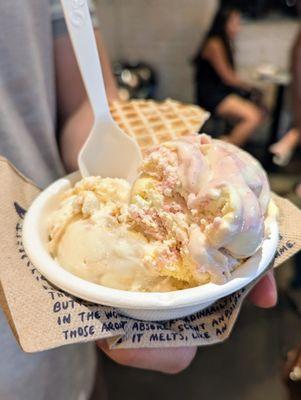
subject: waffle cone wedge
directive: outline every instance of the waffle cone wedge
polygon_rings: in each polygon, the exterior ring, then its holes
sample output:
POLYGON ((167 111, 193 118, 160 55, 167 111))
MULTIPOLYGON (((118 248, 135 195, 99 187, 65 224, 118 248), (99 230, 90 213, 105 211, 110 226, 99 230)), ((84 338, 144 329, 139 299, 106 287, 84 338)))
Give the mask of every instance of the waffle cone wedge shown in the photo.
POLYGON ((167 100, 160 102, 148 100, 115 101, 110 104, 110 109, 113 117, 123 131, 132 137, 136 139, 142 150, 152 146, 190 134, 197 133, 209 117, 209 113, 198 106, 182 103, 168 98, 167 100))

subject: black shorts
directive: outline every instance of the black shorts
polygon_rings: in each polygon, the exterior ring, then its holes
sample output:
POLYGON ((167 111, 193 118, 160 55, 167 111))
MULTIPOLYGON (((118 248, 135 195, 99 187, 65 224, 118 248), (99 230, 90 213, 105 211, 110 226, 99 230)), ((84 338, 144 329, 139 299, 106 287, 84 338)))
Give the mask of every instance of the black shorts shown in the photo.
POLYGON ((249 100, 250 94, 249 92, 237 88, 229 87, 224 87, 219 89, 213 88, 211 90, 201 91, 203 90, 198 91, 197 96, 197 104, 208 111, 212 114, 216 114, 216 109, 223 100, 230 95, 236 95, 244 99, 249 100))

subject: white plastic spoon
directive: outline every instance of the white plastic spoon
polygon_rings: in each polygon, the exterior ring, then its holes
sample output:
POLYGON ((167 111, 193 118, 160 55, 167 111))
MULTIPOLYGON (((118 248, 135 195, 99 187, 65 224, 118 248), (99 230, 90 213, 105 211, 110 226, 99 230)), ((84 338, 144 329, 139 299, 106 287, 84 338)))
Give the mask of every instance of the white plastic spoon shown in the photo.
POLYGON ((111 116, 107 100, 103 78, 97 47, 87 0, 61 0, 69 33, 81 73, 91 105, 93 109, 95 119, 93 128, 78 157, 79 168, 82 176, 90 176, 99 175, 103 177, 115 177, 122 178, 132 181, 136 178, 138 167, 141 163, 142 158, 140 149, 137 143, 120 129, 111 116))

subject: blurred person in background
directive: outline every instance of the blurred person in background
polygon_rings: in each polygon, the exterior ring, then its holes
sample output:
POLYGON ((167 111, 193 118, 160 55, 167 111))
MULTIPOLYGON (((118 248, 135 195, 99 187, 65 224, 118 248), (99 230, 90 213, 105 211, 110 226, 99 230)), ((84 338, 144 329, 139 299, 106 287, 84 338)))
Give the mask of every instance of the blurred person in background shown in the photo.
MULTIPOLYGON (((287 164, 290 160, 293 153, 299 145, 301 147, 301 28, 300 28, 295 40, 292 50, 292 56, 291 61, 292 69, 292 83, 293 103, 294 127, 276 143, 270 147, 270 151, 277 156, 279 160, 284 160, 283 164, 287 164)), ((300 199, 301 197, 301 181, 296 187, 296 193, 300 199)), ((301 17, 301 0, 297 2, 299 14, 301 17)))
MULTIPOLYGON (((270 147, 270 151, 277 156, 280 160, 284 160, 284 165, 289 162, 293 153, 297 147, 301 145, 301 29, 300 27, 292 47, 291 60, 292 85, 293 103, 293 128, 288 131, 279 141, 270 147)), ((297 0, 297 5, 298 13, 301 17, 301 0, 297 0)), ((298 195, 301 199, 301 185, 299 185, 297 192, 298 195)))
POLYGON ((238 121, 233 128, 224 139, 236 145, 241 146, 245 145, 256 129, 262 122, 264 118, 264 113, 261 105, 256 105, 261 103, 261 95, 259 91, 243 81, 238 75, 235 69, 234 50, 234 42, 240 30, 241 14, 236 8, 223 6, 217 11, 211 27, 193 59, 193 63, 195 68, 195 82, 196 102, 214 115, 228 119, 230 118, 238 121))
MULTIPOLYGON (((77 170, 77 155, 89 132, 93 123, 93 116, 67 32, 59 0, 16 0, 12 2, 4 1, 0 2, 0 154, 6 157, 22 172, 42 188, 68 171, 77 170)), ((86 400, 90 398, 93 387, 96 369, 96 347, 91 343, 66 346, 35 354, 25 354, 19 347, 3 314, 0 309, 0 400, 86 400)), ((125 350, 110 350, 105 341, 98 341, 98 346, 111 358, 118 363, 134 367, 172 373, 180 372, 190 364, 196 352, 196 348, 125 350)), ((270 307, 275 304, 277 295, 273 276, 271 272, 266 275, 252 292, 249 299, 260 307, 270 307)), ((107 56, 94 18, 96 39, 99 47, 107 93, 109 100, 116 99, 117 92, 107 56)), ((105 396, 99 395, 98 400, 105 396)))

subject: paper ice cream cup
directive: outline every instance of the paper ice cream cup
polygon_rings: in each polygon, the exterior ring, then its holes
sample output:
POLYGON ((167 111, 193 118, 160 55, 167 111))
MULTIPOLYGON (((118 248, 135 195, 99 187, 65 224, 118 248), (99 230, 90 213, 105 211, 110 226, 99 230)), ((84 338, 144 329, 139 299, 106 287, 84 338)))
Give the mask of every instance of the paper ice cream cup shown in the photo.
POLYGON ((33 263, 43 276, 59 288, 79 298, 98 304, 115 307, 123 314, 134 318, 152 321, 168 320, 183 317, 205 308, 222 298, 239 290, 249 285, 264 273, 273 260, 276 252, 279 236, 278 225, 275 217, 268 218, 266 222, 270 235, 264 239, 262 246, 257 252, 233 272, 229 281, 222 285, 209 283, 193 288, 169 292, 163 292, 157 293, 133 292, 105 287, 82 279, 68 272, 53 259, 47 249, 48 236, 47 229, 47 218, 56 207, 58 203, 58 195, 72 187, 80 178, 79 173, 74 173, 56 181, 46 189, 34 200, 25 217, 23 229, 23 241, 26 252, 33 263))

